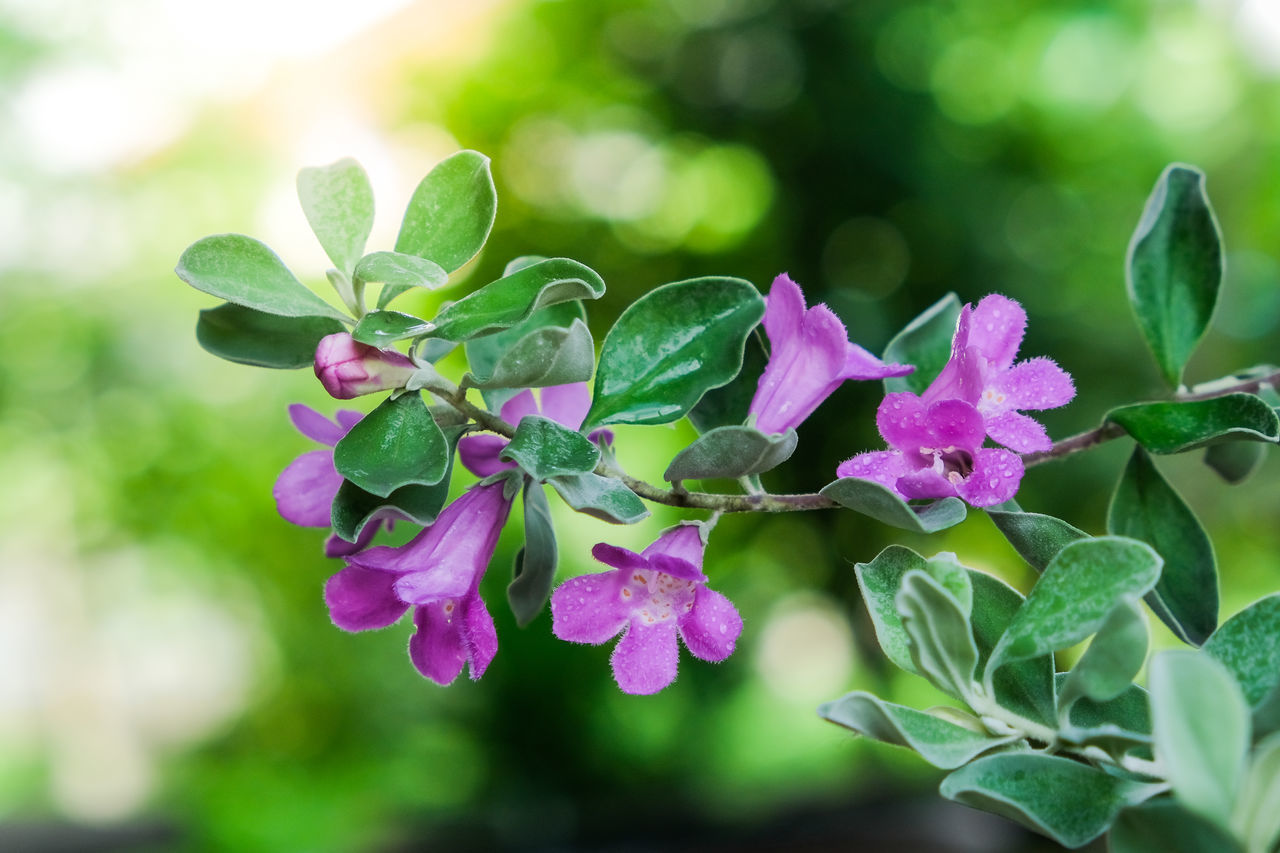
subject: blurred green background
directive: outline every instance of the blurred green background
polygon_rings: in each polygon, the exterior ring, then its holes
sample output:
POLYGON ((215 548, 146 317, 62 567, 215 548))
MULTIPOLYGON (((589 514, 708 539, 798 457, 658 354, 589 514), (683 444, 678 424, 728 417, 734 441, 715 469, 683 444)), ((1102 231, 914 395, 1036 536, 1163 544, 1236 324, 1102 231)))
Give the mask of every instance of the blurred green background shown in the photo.
MULTIPOLYGON (((948 290, 971 302, 994 290, 1021 300, 1032 318, 1023 353, 1051 355, 1077 378, 1078 399, 1044 418, 1056 437, 1093 426, 1109 406, 1162 393, 1123 294, 1123 253, 1148 191, 1167 161, 1203 167, 1227 242, 1229 275, 1213 328, 1187 372, 1192 383, 1275 357, 1280 308, 1280 10, 1271 0, 1073 2, 901 0, 497 0, 288 4, 282 0, 3 0, 0 4, 0 471, 0 837, 13 849, 355 850, 780 849, 1034 850, 1044 844, 933 800, 938 775, 893 749, 857 742, 813 715, 816 704, 858 686, 922 707, 938 700, 921 682, 894 674, 876 649, 849 566, 895 541, 997 572, 1026 590, 1030 573, 981 515, 931 539, 897 533, 849 513, 723 520, 710 546, 707 571, 747 622, 736 654, 718 667, 683 658, 677 683, 654 698, 623 697, 608 676, 608 650, 554 641, 547 613, 522 632, 501 605, 520 527, 509 528, 485 585, 502 648, 483 680, 440 689, 417 676, 404 653, 410 626, 351 636, 330 626, 320 588, 337 566, 321 557, 322 532, 294 528, 276 516, 270 490, 279 469, 310 446, 286 420, 290 401, 334 410, 309 370, 283 374, 226 364, 198 349, 192 333, 197 309, 213 304, 171 274, 182 248, 210 232, 237 231, 259 236, 320 290, 326 261, 294 199, 295 170, 352 154, 370 171, 380 208, 371 248, 390 248, 409 192, 435 161, 463 146, 492 155, 501 203, 490 246, 465 272, 474 287, 519 254, 570 255, 600 271, 610 288, 590 318, 598 340, 628 302, 655 285, 710 272, 745 277, 763 288, 784 269, 845 319, 853 339, 873 349, 948 290)), ((1223 577, 1223 616, 1278 585, 1275 460, 1240 487, 1227 487, 1190 456, 1160 463, 1215 536, 1223 577)), ((765 482, 775 491, 818 489, 842 459, 878 444, 872 419, 880 388, 852 382, 802 427, 798 454, 765 482)), ((1018 500, 1096 533, 1128 449, 1117 441, 1086 456, 1029 472, 1018 500)), ((638 528, 620 529, 557 512, 564 573, 588 572, 594 541, 641 547, 677 515, 662 510, 638 528)), ((653 481, 691 429, 619 430, 622 461, 653 481)))

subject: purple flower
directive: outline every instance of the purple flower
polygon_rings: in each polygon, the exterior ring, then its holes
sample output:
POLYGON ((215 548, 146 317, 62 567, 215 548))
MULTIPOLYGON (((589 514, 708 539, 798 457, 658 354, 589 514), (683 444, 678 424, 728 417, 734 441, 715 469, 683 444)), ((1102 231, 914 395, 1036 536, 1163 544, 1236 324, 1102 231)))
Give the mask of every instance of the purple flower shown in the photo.
POLYGON ((770 340, 771 354, 748 411, 756 416, 755 427, 765 434, 780 434, 799 425, 846 379, 880 379, 912 373, 914 366, 886 364, 861 347, 849 342, 845 327, 830 309, 820 304, 807 310, 802 290, 785 273, 774 280, 767 298, 763 324, 770 340))
MULTIPOLYGON (((536 400, 532 389, 524 389, 505 403, 500 410, 500 417, 509 424, 518 425, 523 416, 541 414, 573 429, 579 429, 590 406, 590 393, 587 383, 581 382, 540 388, 541 404, 536 400)), ((500 460, 499 454, 509 441, 506 437, 490 434, 463 437, 458 444, 459 459, 470 472, 482 478, 507 469, 516 468, 515 463, 500 460)), ((611 434, 606 430, 596 430, 589 436, 594 441, 600 433, 611 434)))
POLYGON ((454 681, 468 663, 472 680, 479 679, 497 652, 496 630, 478 590, 510 508, 501 479, 489 485, 474 486, 446 508, 433 523, 405 545, 397 547, 378 546, 348 557, 346 567, 331 577, 325 586, 325 598, 333 623, 347 632, 383 628, 397 621, 409 606, 414 606, 415 632, 409 642, 410 659, 424 676, 443 686, 454 681))
POLYGON ((403 387, 416 368, 411 360, 397 352, 383 350, 357 342, 346 332, 325 336, 317 346, 314 369, 315 373, 331 396, 337 399, 349 399, 369 393, 403 387))
POLYGON ((961 311, 949 361, 921 397, 927 405, 945 399, 961 399, 975 406, 984 418, 987 436, 1015 451, 1025 453, 1049 450, 1053 444, 1042 425, 1018 410, 1042 410, 1063 406, 1074 397, 1075 391, 1071 377, 1050 359, 1041 357, 1013 363, 1026 327, 1026 313, 1017 302, 998 294, 989 294, 974 307, 967 305, 961 311))
POLYGON ((685 523, 667 530, 641 554, 603 543, 595 545, 592 552, 596 560, 616 568, 611 571, 572 578, 556 589, 552 596, 553 633, 562 640, 601 645, 621 631, 625 632, 611 656, 614 677, 622 691, 632 694, 653 694, 668 686, 677 674, 678 636, 694 656, 713 663, 726 659, 733 651, 743 623, 733 604, 724 596, 707 588, 701 568, 704 546, 700 524, 685 523))
POLYGON ((882 436, 893 449, 859 454, 841 464, 836 471, 838 476, 868 479, 888 487, 905 499, 925 499, 957 496, 974 506, 990 506, 1009 500, 1017 491, 1024 469, 1021 458, 1009 449, 981 447, 986 435, 983 416, 975 406, 961 399, 945 399, 931 404, 909 392, 887 394, 877 410, 877 425, 882 436))
MULTIPOLYGON (((331 505, 344 479, 335 469, 333 449, 309 451, 298 457, 281 472, 272 490, 279 514, 291 523, 309 527, 329 527, 331 523, 331 505)), ((359 412, 339 409, 334 422, 302 403, 289 406, 289 415, 296 428, 305 436, 331 448, 363 417, 359 412)), ((374 537, 384 521, 391 525, 394 514, 375 518, 364 526, 356 543, 348 542, 333 534, 326 540, 325 555, 331 557, 340 557, 365 548, 374 537)))

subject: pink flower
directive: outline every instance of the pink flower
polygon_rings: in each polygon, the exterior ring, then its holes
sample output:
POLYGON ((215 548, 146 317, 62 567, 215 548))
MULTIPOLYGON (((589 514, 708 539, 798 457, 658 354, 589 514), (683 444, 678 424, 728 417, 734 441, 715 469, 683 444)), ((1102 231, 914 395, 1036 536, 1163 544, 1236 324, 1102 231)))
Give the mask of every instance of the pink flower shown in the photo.
POLYGON ((1049 450, 1053 445, 1042 425, 1018 410, 1042 410, 1063 406, 1075 396, 1072 378, 1049 358, 1040 357, 1013 363, 1026 327, 1026 313, 1017 302, 998 294, 989 294, 974 307, 967 304, 961 311, 949 361, 921 397, 927 405, 943 399, 961 399, 974 405, 984 418, 987 436, 1015 451, 1025 453, 1049 450))
POLYGON ((774 280, 766 301, 764 326, 770 340, 771 354, 748 411, 756 416, 755 427, 765 434, 780 434, 799 425, 846 379, 871 380, 910 374, 915 368, 909 365, 885 364, 865 349, 850 342, 845 327, 830 309, 821 304, 807 310, 802 290, 784 273, 774 280))
POLYGON ((349 333, 336 333, 322 338, 317 347, 314 370, 328 393, 336 399, 349 399, 366 394, 403 387, 415 370, 414 364, 405 356, 397 352, 383 350, 356 342, 349 333))
POLYGON ((877 425, 882 436, 892 449, 859 454, 841 464, 836 475, 871 480, 889 488, 905 499, 925 499, 957 496, 974 506, 990 506, 1009 500, 1017 491, 1024 469, 1021 458, 1010 450, 981 447, 986 435, 982 415, 973 405, 959 399, 945 399, 929 405, 922 398, 907 392, 888 394, 877 409, 877 425))
MULTIPOLYGON (((587 383, 582 382, 540 388, 540 401, 535 399, 533 389, 524 389, 505 403, 500 410, 500 418, 516 427, 524 416, 540 414, 572 429, 580 428, 590 406, 590 391, 587 383)), ((498 456, 508 443, 508 438, 490 433, 463 437, 458 444, 459 461, 474 475, 483 478, 500 471, 517 467, 514 463, 501 460, 498 456)), ((594 441, 603 434, 610 441, 612 433, 607 430, 595 430, 589 437, 594 441)))
POLYGON ((641 554, 603 543, 592 548, 594 558, 615 568, 611 571, 571 578, 552 594, 553 634, 563 640, 598 645, 623 632, 610 660, 616 682, 625 693, 654 694, 669 685, 677 675, 678 636, 695 657, 716 663, 730 656, 742 629, 742 619, 728 598, 707 588, 701 568, 704 548, 700 524, 686 522, 667 530, 641 554))
POLYGON ((335 626, 352 632, 390 626, 412 605, 416 630, 409 643, 410 658, 421 674, 442 686, 453 682, 468 663, 472 680, 479 679, 497 652, 496 627, 478 591, 511 506, 504 494, 504 481, 473 487, 447 507, 433 523, 402 547, 374 547, 347 558, 347 566, 330 578, 325 587, 325 599, 335 626))

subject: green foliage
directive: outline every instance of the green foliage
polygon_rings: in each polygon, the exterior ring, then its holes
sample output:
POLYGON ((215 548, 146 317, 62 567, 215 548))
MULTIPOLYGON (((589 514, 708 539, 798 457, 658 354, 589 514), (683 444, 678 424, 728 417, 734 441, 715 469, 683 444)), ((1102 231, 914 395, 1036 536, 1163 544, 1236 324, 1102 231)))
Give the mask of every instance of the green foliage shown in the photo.
POLYGON ((598 274, 579 262, 562 258, 550 258, 524 267, 482 287, 442 310, 433 320, 434 328, 430 335, 453 341, 465 341, 475 337, 495 333, 518 325, 539 309, 564 302, 598 298, 605 292, 605 284, 598 274))
POLYGON ((654 424, 668 423, 685 415, 708 390, 726 384, 741 370, 746 336, 763 318, 764 301, 751 283, 728 277, 710 277, 668 284, 655 289, 626 308, 606 337, 601 350, 591 408, 584 423, 584 429, 619 423, 654 424))
POLYGON ((1211 542, 1194 514, 1162 476, 1145 450, 1140 445, 1134 450, 1114 495, 1108 513, 1108 529, 1111 533, 1144 541, 1165 559, 1159 582, 1147 597, 1152 609, 1171 630, 1186 642, 1201 645, 1216 628, 1218 615, 1218 571, 1211 542))
POLYGON ((325 317, 348 320, 346 316, 309 290, 292 274, 276 254, 263 243, 253 238, 237 234, 222 234, 204 238, 194 243, 184 251, 175 270, 178 277, 195 288, 241 306, 274 315, 289 317, 325 317))
MULTIPOLYGON (((366 255, 355 265, 352 277, 361 283, 383 283, 397 289, 408 289, 416 287, 431 289, 442 287, 448 283, 448 273, 438 264, 425 258, 393 251, 379 251, 366 255)), ((383 307, 388 300, 380 299, 379 307, 383 307)))
POLYGON ((895 527, 925 533, 932 533, 954 526, 965 519, 967 512, 966 506, 960 498, 949 497, 921 505, 910 505, 894 492, 878 483, 854 477, 845 477, 831 483, 821 489, 821 494, 848 508, 895 527))
POLYGON ((372 229, 374 218, 374 201, 372 189, 364 169, 352 158, 344 158, 326 166, 305 168, 297 174, 297 192, 305 216, 325 252, 338 270, 350 278, 356 269, 372 229))
POLYGON ((486 242, 496 215, 497 196, 492 177, 489 158, 477 152, 465 150, 454 154, 439 163, 421 181, 410 198, 395 245, 395 252, 421 257, 433 262, 449 273, 457 270, 478 253, 486 242))
POLYGON ((797 436, 793 429, 781 435, 767 435, 747 426, 721 426, 707 431, 673 458, 663 475, 664 479, 673 483, 688 479, 733 478, 756 475, 772 469, 790 458, 797 444, 797 436))
POLYGON ((906 391, 921 394, 938 375, 951 354, 951 345, 961 309, 960 301, 955 293, 949 293, 915 318, 890 341, 885 350, 883 358, 886 362, 916 365, 916 371, 903 377, 893 377, 883 380, 886 393, 906 391))
POLYGON ((553 476, 547 481, 571 508, 609 523, 626 524, 638 523, 649 515, 649 511, 635 494, 618 480, 593 473, 553 476))
POLYGON ((314 365, 316 348, 323 337, 346 330, 338 320, 325 316, 288 317, 263 312, 232 303, 226 303, 215 308, 201 310, 196 328, 196 339, 207 352, 233 362, 264 367, 286 369, 299 369, 314 365))
POLYGON ((385 349, 397 341, 420 336, 430 331, 433 326, 419 318, 401 312, 389 310, 378 310, 369 313, 362 317, 351 332, 353 338, 358 342, 385 349))
POLYGON ((1180 384, 1185 364, 1207 328, 1215 306, 1223 274, 1223 264, 1220 231, 1204 190, 1204 176, 1199 170, 1176 164, 1167 167, 1156 183, 1129 246, 1127 269, 1128 294, 1140 327, 1164 377, 1174 388, 1180 384))
POLYGON ((507 598, 518 625, 524 628, 542 611, 550 595, 558 561, 558 550, 548 502, 541 483, 526 481, 523 492, 524 524, 524 545, 516 555, 513 578, 507 588, 507 598))
POLYGON ((761 330, 758 326, 756 331, 748 336, 744 348, 742 369, 730 382, 722 386, 708 390, 686 416, 698 432, 705 433, 722 426, 734 426, 742 424, 747 420, 751 401, 757 391, 759 380, 764 370, 768 357, 761 330))
POLYGON ((1038 571, 1042 572, 1062 548, 1074 541, 1089 537, 1086 533, 1058 518, 1038 513, 1004 510, 990 508, 985 511, 996 526, 1025 561, 1038 571))
POLYGON ((541 482, 557 476, 587 474, 595 468, 600 458, 600 449, 580 433, 559 424, 553 420, 537 415, 528 415, 521 419, 514 436, 499 455, 504 460, 514 462, 534 480, 541 482))
POLYGON ((1142 403, 1113 409, 1106 416, 1107 421, 1119 425, 1149 452, 1156 454, 1176 454, 1222 442, 1255 441, 1274 443, 1280 439, 1280 420, 1273 408, 1256 395, 1242 393, 1234 393, 1210 399, 1172 402, 1142 403))
POLYGON ((1047 835, 1068 848, 1078 848, 1105 832, 1122 809, 1143 801, 1160 790, 1160 786, 1117 777, 1081 763, 1057 756, 1008 754, 983 757, 955 771, 943 780, 940 791, 944 797, 1004 816, 1047 835))
POLYGON ((451 457, 449 444, 442 431, 428 411, 419 393, 411 392, 386 400, 356 424, 335 446, 334 465, 338 472, 355 485, 380 497, 387 497, 401 487, 410 484, 433 485, 442 481, 448 471, 451 457))

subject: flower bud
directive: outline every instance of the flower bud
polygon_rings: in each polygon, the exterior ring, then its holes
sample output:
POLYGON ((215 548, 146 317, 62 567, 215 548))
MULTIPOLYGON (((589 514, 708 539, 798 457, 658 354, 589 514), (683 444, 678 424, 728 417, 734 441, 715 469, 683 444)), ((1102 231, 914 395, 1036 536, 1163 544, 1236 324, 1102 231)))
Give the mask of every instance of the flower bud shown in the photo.
POLYGON ((314 370, 328 393, 336 399, 347 399, 379 391, 403 387, 415 370, 413 363, 405 356, 397 352, 383 350, 356 342, 348 333, 335 333, 322 339, 317 347, 314 370))

